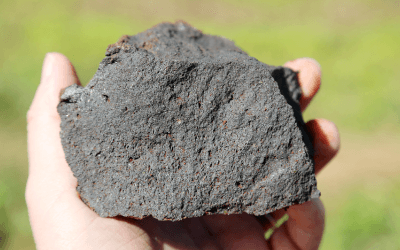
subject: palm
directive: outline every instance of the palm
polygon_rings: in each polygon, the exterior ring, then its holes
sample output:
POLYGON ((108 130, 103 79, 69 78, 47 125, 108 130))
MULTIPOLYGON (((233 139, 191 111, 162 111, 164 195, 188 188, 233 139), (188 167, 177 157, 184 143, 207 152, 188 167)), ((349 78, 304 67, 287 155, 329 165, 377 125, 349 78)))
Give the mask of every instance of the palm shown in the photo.
MULTIPOLYGON (((275 232, 272 239, 269 243, 265 241, 264 234, 267 223, 263 226, 254 216, 245 214, 239 215, 212 215, 175 222, 164 222, 149 218, 142 220, 137 220, 121 218, 112 219, 99 217, 78 199, 69 201, 72 197, 59 197, 57 205, 47 214, 47 218, 59 218, 53 221, 54 225, 48 224, 53 230, 58 231, 63 239, 55 239, 54 245, 58 245, 61 240, 70 249, 87 249, 90 242, 90 248, 97 249, 158 249, 162 247, 173 249, 281 249, 285 246, 290 248, 284 249, 298 249, 298 245, 304 245, 304 241, 313 242, 309 237, 315 237, 319 239, 322 234, 323 224, 316 233, 313 228, 314 235, 308 232, 305 224, 296 225, 296 221, 285 225, 293 231, 284 230, 275 232), (58 217, 60 213, 64 217, 58 217)), ((311 202, 305 212, 310 211, 309 215, 316 216, 315 211, 310 210, 310 206, 314 207, 318 206, 311 202)), ((311 220, 311 224, 318 224, 311 220)), ((307 213, 302 216, 307 217, 307 213)))
MULTIPOLYGON (((314 249, 318 247, 322 236, 324 225, 324 209, 319 199, 272 213, 273 218, 278 219, 286 213, 289 214, 289 220, 281 227, 275 231, 270 240, 266 241, 264 237, 265 231, 272 226, 271 221, 246 214, 236 215, 212 215, 175 222, 164 222, 149 218, 138 220, 123 218, 101 218, 84 204, 76 194, 76 180, 66 162, 59 138, 59 117, 56 110, 60 90, 78 81, 72 66, 66 58, 59 54, 52 54, 50 58, 46 58, 41 82, 28 115, 28 131, 30 172, 26 195, 32 227, 38 249, 207 249, 314 249), (52 68, 50 74, 46 68, 51 62, 52 68)), ((339 147, 338 136, 329 136, 338 132, 335 127, 325 120, 314 120, 306 124, 312 136, 316 153, 316 171, 320 170, 336 153, 339 147)), ((300 74, 301 85, 307 94, 301 99, 301 106, 303 111, 317 90, 319 85, 319 77, 312 86, 303 72, 304 80, 300 74)), ((289 61, 288 66, 296 69, 299 64, 289 61)))

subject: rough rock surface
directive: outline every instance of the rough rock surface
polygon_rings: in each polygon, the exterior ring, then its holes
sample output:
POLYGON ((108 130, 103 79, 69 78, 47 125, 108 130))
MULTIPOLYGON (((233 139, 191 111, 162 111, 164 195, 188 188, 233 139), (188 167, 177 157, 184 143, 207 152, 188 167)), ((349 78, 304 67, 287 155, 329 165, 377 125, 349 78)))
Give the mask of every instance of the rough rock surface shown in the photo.
POLYGON ((319 197, 315 179, 312 147, 306 133, 298 104, 301 92, 296 79, 296 73, 286 68, 269 66, 249 56, 227 39, 204 34, 183 22, 163 23, 135 36, 124 36, 115 44, 109 46, 96 74, 85 88, 74 85, 64 91, 58 109, 61 119, 61 137, 66 159, 78 181, 77 189, 83 201, 102 217, 122 216, 140 218, 152 216, 160 220, 178 220, 210 214, 232 214, 245 212, 256 215, 263 215, 278 209, 307 201, 313 197, 319 197))

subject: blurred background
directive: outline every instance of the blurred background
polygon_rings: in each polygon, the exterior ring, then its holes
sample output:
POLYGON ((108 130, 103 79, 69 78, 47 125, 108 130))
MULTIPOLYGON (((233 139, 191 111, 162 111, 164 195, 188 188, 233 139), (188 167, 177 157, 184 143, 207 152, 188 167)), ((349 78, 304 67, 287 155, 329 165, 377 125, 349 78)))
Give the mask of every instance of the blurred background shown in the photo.
POLYGON ((326 227, 321 249, 400 249, 400 69, 400 0, 334 0, 320 1, 204 0, 176 1, 124 0, 55 1, 51 0, 1 0, 0 8, 0 249, 35 249, 24 198, 24 191, 28 174, 25 116, 40 80, 41 66, 46 52, 56 51, 65 54, 75 66, 82 83, 87 83, 96 71, 108 44, 114 43, 124 34, 132 35, 145 30, 163 21, 184 20, 206 33, 227 37, 252 56, 268 64, 281 65, 290 60, 301 57, 312 57, 319 61, 322 67, 322 87, 304 115, 306 121, 315 118, 325 118, 335 122, 341 133, 341 150, 337 156, 317 178, 326 210, 326 227))

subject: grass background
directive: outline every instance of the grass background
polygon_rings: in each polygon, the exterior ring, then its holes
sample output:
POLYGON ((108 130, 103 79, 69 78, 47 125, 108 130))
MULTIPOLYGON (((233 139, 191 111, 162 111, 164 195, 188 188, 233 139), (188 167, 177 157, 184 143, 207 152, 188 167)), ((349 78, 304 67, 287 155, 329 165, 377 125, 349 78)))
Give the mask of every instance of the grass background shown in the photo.
POLYGON ((327 223, 321 249, 400 249, 400 162, 397 158, 400 151, 400 69, 400 0, 354 0, 299 1, 223 0, 170 0, 162 1, 144 0, 132 1, 124 0, 106 1, 2 0, 0 7, 0 249, 34 249, 24 195, 27 176, 26 127, 25 116, 39 82, 42 62, 46 52, 55 51, 65 54, 74 64, 83 83, 88 82, 95 72, 108 44, 114 43, 124 34, 132 35, 145 30, 162 21, 184 20, 206 33, 227 37, 252 56, 268 64, 280 65, 297 57, 313 57, 321 63, 323 73, 321 90, 304 114, 305 120, 322 117, 334 121, 342 134, 342 148, 339 154, 317 178, 326 208, 327 223))

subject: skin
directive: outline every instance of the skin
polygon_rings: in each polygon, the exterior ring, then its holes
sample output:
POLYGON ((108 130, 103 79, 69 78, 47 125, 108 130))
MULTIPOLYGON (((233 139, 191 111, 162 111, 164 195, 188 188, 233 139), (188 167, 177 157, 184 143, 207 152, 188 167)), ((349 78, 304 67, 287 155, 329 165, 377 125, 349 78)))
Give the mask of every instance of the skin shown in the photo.
MULTIPOLYGON (((81 201, 76 191, 77 181, 66 162, 59 135, 60 129, 60 118, 56 108, 60 100, 60 92, 66 87, 74 83, 80 83, 72 64, 64 55, 56 53, 48 53, 44 59, 41 81, 27 116, 28 134, 29 174, 26 190, 26 199, 34 238, 38 249, 188 249, 317 249, 321 241, 324 228, 324 207, 319 198, 305 203, 272 213, 270 219, 245 214, 237 215, 212 215, 175 222, 160 222, 152 218, 138 220, 123 218, 101 218, 81 201), (265 231, 273 226, 273 221, 282 217, 286 212, 289 216, 289 220, 276 230, 268 241, 264 238, 265 231)), ((339 133, 334 123, 324 119, 316 119, 307 122, 306 126, 311 136, 315 152, 315 169, 317 174, 337 153, 340 146, 339 133)), ((302 58, 285 63, 285 66, 299 72, 299 80, 304 94, 300 100, 301 110, 304 111, 319 89, 321 82, 321 73, 320 66, 314 59, 302 58)))

